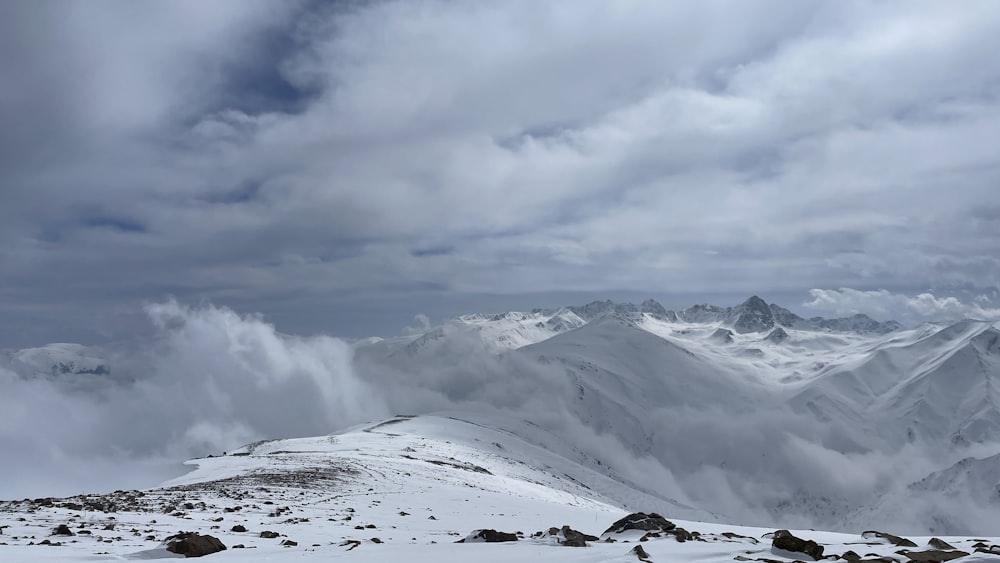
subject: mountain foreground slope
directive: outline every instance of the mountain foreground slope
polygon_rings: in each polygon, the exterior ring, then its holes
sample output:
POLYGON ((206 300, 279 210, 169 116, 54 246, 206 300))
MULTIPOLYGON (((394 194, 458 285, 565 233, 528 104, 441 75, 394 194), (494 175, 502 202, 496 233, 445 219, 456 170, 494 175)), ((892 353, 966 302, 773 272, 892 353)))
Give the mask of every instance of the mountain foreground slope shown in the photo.
MULTIPOLYGON (((0 551, 5 561, 107 561, 177 557, 167 549, 173 535, 186 531, 215 537, 228 549, 210 555, 213 560, 254 561, 331 560, 368 561, 694 561, 707 563, 756 560, 777 561, 814 560, 805 553, 783 549, 772 528, 744 527, 708 522, 704 512, 650 497, 519 438, 512 433, 452 416, 405 416, 361 426, 330 436, 257 442, 219 456, 192 460, 195 471, 155 489, 56 499, 46 498, 1 503, 0 513, 6 522, 0 551), (670 521, 646 514, 629 525, 624 517, 639 510, 662 512, 670 521)), ((815 543, 824 555, 854 562, 855 553, 885 561, 924 561, 926 557, 963 556, 962 561, 996 561, 988 546, 998 541, 984 538, 914 536, 903 538, 861 530, 849 534, 793 529, 793 536, 815 543)), ((493 417, 495 427, 506 424, 493 417)))

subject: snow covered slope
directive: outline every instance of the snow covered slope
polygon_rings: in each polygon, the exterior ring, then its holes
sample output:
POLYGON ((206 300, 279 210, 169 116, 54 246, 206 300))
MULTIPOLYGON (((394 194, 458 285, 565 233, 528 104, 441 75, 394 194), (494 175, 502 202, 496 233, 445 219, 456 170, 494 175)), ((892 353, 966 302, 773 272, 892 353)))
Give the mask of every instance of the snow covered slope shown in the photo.
MULTIPOLYGON (((625 487, 507 433, 452 417, 398 417, 328 436, 258 442, 220 456, 193 460, 196 470, 157 489, 55 499, 35 499, 0 503, 4 529, 0 544, 0 561, 109 561, 170 558, 163 539, 182 530, 217 536, 229 549, 208 556, 214 561, 484 561, 630 562, 642 560, 717 563, 760 558, 786 563, 811 557, 772 546, 773 529, 684 520, 678 509, 625 487), (618 530, 611 525, 633 510, 661 510, 678 528, 666 531, 618 530), (517 539, 502 543, 475 543, 473 531, 495 528, 517 539), (560 545, 574 529, 593 536, 584 548, 560 545), (63 523, 71 535, 51 535, 63 523)), ((841 555, 849 551, 897 559, 900 548, 872 534, 795 530, 794 535, 817 542, 826 554, 841 555)), ((976 537, 944 537, 956 549, 972 554, 961 561, 997 561, 998 556, 975 553, 976 537)), ((930 537, 912 537, 911 553, 933 549, 930 537)), ((986 538, 986 546, 999 540, 986 538)))

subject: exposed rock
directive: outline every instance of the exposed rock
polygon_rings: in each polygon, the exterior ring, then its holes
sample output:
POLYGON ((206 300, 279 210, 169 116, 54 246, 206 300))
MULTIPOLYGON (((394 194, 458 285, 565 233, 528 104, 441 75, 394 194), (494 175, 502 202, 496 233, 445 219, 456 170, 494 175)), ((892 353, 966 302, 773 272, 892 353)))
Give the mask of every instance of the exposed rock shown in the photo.
POLYGON ((815 560, 819 560, 823 558, 824 548, 811 540, 806 540, 796 537, 787 530, 782 529, 773 533, 772 546, 775 548, 793 552, 803 553, 810 556, 815 560))
POLYGON ((773 312, 766 302, 758 296, 752 296, 743 303, 733 308, 729 314, 728 320, 736 333, 760 332, 772 329, 775 325, 773 312))
POLYGON ((890 534, 873 530, 862 532, 862 537, 867 539, 876 538, 881 538, 887 540, 893 545, 901 547, 918 547, 915 543, 908 539, 890 534))
POLYGON ((186 557, 199 557, 222 551, 228 549, 219 539, 209 535, 202 535, 195 532, 181 532, 179 534, 166 538, 166 549, 171 552, 183 555, 186 557))
POLYGON ((245 526, 239 524, 235 525, 231 528, 232 533, 233 532, 241 533, 243 532, 247 532, 247 530, 245 526))
POLYGON ((654 531, 671 531, 677 526, 656 513, 645 513, 639 512, 630 514, 620 519, 611 525, 602 535, 613 533, 621 533, 627 530, 654 531))
POLYGON ((376 537, 374 537, 369 540, 374 543, 379 544, 383 543, 383 542, 380 538, 376 537))
POLYGON ((636 555, 639 560, 645 562, 649 562, 650 560, 649 555, 644 549, 641 545, 637 545, 631 549, 628 553, 636 555))
POLYGON ((279 533, 267 530, 261 532, 260 533, 259 537, 267 539, 271 539, 279 537, 279 533))
POLYGON ((755 538, 738 534, 731 532, 723 532, 721 535, 731 540, 738 539, 743 539, 748 540, 752 543, 756 544, 760 542, 755 538))
POLYGON ((60 524, 53 530, 52 535, 65 536, 74 536, 75 534, 69 528, 66 524, 60 524))
POLYGON ((285 547, 294 547, 298 545, 299 544, 295 541, 288 539, 287 539, 283 541, 279 544, 285 547))
POLYGON ((930 546, 940 550, 951 550, 955 549, 953 546, 941 539, 935 537, 930 539, 928 543, 930 546))
POLYGON ((790 337, 785 330, 780 327, 776 327, 771 331, 765 339, 766 340, 773 343, 780 343, 788 339, 790 337))
POLYGON ((571 528, 567 525, 565 525, 557 532, 563 537, 559 541, 559 545, 574 547, 586 547, 588 541, 596 541, 600 538, 580 532, 571 528))
POLYGON ((860 561, 861 557, 855 552, 850 550, 840 556, 840 559, 843 559, 853 563, 860 561))
POLYGON ((513 533, 501 532, 491 529, 482 529, 478 530, 474 530, 470 535, 463 539, 456 542, 457 543, 485 542, 490 543, 516 541, 518 540, 517 535, 513 533))
POLYGON ((912 561, 924 563, 947 561, 970 555, 966 552, 957 550, 950 551, 938 550, 927 550, 925 551, 901 551, 900 553, 912 561))
POLYGON ((725 344, 729 344, 733 342, 733 332, 727 329, 720 328, 712 332, 711 339, 717 342, 725 344))

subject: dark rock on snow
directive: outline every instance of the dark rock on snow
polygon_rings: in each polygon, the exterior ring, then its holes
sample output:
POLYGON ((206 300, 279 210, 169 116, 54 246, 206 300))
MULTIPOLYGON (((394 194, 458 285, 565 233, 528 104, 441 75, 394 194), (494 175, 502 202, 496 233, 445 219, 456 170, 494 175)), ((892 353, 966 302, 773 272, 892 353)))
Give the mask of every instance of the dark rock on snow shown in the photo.
POLYGON ((901 551, 900 553, 906 557, 911 561, 922 563, 941 562, 968 556, 967 552, 955 550, 954 551, 932 550, 924 551, 901 551))
POLYGON ((903 547, 918 547, 915 543, 908 539, 890 534, 872 530, 862 532, 862 537, 869 539, 874 537, 886 539, 893 545, 903 547))
POLYGON ((202 535, 195 532, 182 532, 166 539, 166 549, 171 552, 183 555, 186 557, 199 557, 222 551, 228 549, 219 539, 209 535, 202 535))
POLYGON ((620 519, 611 525, 603 534, 616 533, 621 533, 627 530, 654 531, 671 531, 677 526, 656 513, 644 513, 640 512, 630 514, 620 519))
POLYGON ((955 549, 953 546, 941 539, 935 537, 930 539, 928 543, 930 546, 940 550, 951 550, 955 549))
MULTIPOLYGON (((473 531, 469 538, 480 539, 488 543, 500 542, 517 541, 518 539, 516 534, 512 533, 501 532, 491 529, 482 529, 473 531)), ((463 543, 467 540, 463 539, 455 543, 463 543)))
POLYGON ((803 553, 810 556, 815 560, 819 560, 823 558, 824 548, 811 540, 804 540, 793 535, 787 530, 782 529, 773 533, 772 546, 775 548, 793 552, 803 553))

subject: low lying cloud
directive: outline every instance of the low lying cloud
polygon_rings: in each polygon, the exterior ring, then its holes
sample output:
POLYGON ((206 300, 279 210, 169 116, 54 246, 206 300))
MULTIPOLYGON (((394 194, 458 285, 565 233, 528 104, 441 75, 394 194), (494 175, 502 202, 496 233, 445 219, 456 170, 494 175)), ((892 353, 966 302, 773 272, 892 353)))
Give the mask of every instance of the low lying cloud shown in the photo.
POLYGON ((985 293, 974 296, 971 302, 952 296, 938 297, 929 292, 912 295, 891 292, 885 289, 871 290, 859 290, 847 288, 838 289, 810 289, 812 300, 804 303, 804 307, 833 312, 839 315, 865 313, 883 319, 891 319, 910 324, 928 321, 953 321, 967 318, 991 321, 1000 320, 1000 307, 995 306, 993 297, 985 293))
POLYGON ((6 476, 0 484, 0 496, 47 495, 132 486, 151 486, 183 471, 178 464, 185 459, 215 453, 258 439, 322 434, 366 420, 387 416, 389 411, 376 392, 355 376, 351 363, 352 351, 347 343, 331 337, 302 338, 281 334, 257 316, 241 316, 230 310, 211 306, 190 308, 172 301, 147 306, 146 312, 155 330, 150 338, 110 353, 111 375, 67 374, 52 378, 23 378, 6 369, 0 372, 4 390, 0 402, 5 421, 0 430, 0 473, 6 476))

